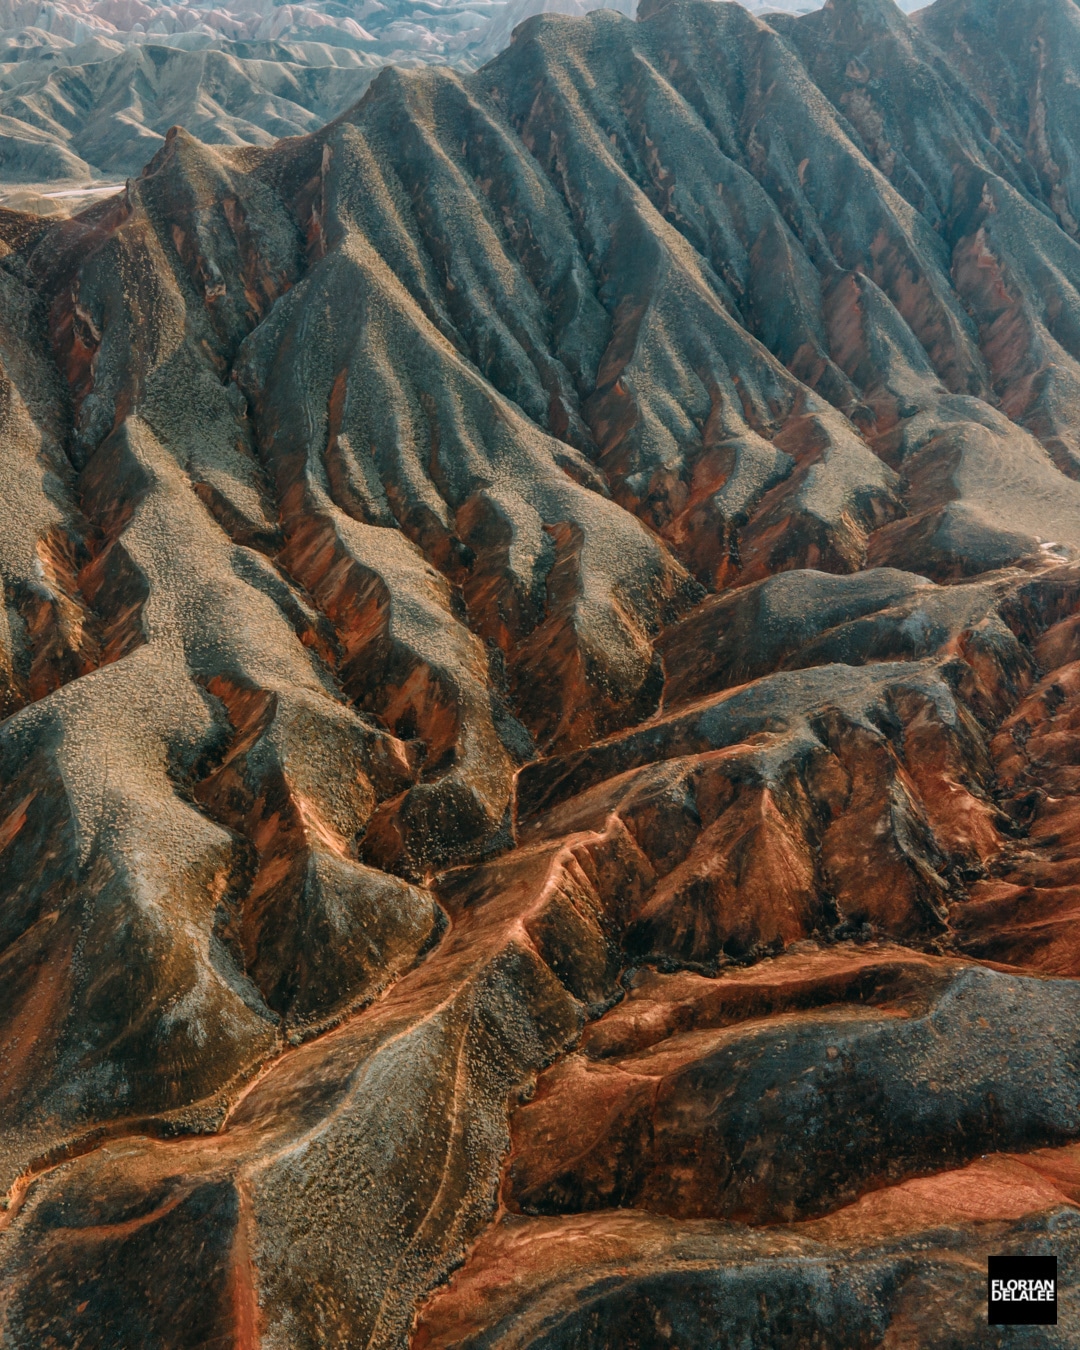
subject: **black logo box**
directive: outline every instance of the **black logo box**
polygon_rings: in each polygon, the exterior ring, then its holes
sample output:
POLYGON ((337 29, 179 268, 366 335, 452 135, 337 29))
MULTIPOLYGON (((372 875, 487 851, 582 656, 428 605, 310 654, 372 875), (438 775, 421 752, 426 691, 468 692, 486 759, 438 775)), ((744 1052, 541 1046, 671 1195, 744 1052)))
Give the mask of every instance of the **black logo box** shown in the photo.
POLYGON ((993 1325, 1056 1325, 1058 1318, 1057 1289, 1057 1258, 1053 1256, 1002 1256, 988 1257, 987 1295, 988 1301, 988 1324, 993 1325))

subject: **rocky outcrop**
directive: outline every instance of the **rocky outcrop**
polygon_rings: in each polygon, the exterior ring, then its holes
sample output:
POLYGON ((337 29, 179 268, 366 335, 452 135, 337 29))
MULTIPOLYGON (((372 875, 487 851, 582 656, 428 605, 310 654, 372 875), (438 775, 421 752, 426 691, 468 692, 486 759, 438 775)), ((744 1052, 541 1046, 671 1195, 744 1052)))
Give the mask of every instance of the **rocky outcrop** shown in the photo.
POLYGON ((817 15, 764 22, 736 6, 674 0, 640 16, 536 17, 479 73, 385 71, 351 110, 318 132, 259 149, 209 147, 176 128, 122 193, 57 222, 0 211, 0 1174, 0 1340, 13 1347, 369 1346, 974 1345, 985 1341, 982 1264, 988 1252, 1050 1250, 1061 1260, 1061 1323, 1032 1344, 1076 1341, 1077 1157, 1080 492, 1069 403, 1080 270, 1068 194, 1069 14, 942 1, 912 21, 884 0, 835 0, 817 15))

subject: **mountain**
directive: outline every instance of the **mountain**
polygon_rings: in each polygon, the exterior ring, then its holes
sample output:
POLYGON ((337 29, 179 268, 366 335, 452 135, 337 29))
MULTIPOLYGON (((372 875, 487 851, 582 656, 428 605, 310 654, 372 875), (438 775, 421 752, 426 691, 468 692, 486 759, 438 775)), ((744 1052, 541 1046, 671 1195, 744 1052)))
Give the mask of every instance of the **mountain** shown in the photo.
POLYGON ((381 66, 375 60, 341 48, 292 49, 273 44, 227 44, 190 51, 146 45, 133 45, 103 52, 97 42, 63 50, 59 60, 27 59, 0 68, 0 176, 5 182, 76 184, 137 174, 162 143, 169 127, 181 123, 217 145, 271 145, 276 139, 313 132, 359 98, 381 66))
MULTIPOLYGON (((136 176, 175 123, 213 145, 269 145, 279 138, 310 133, 354 104, 380 69, 391 63, 400 67, 449 63, 472 70, 506 46, 514 27, 536 13, 551 10, 582 15, 595 6, 595 0, 431 0, 420 7, 369 0, 353 8, 333 1, 303 6, 265 4, 225 11, 192 4, 149 6, 138 0, 93 0, 91 4, 5 0, 0 5, 0 183, 71 184, 136 176)), ((612 0, 613 7, 632 13, 633 0, 612 0)))
POLYGON ((1060 1324, 1026 1331, 1025 1346, 1075 1345, 1080 1244, 1080 894, 1080 189, 1076 153, 1080 12, 1071 0, 942 0, 910 19, 887 0, 835 0, 811 15, 758 18, 735 4, 658 0, 638 15, 536 16, 480 71, 384 69, 353 108, 319 131, 264 147, 208 146, 176 127, 124 190, 65 220, 0 211, 0 992, 0 1341, 7 1347, 648 1347, 1019 1345, 986 1324, 986 1255, 1050 1251, 1059 1258, 1060 1324))
MULTIPOLYGON (((242 1, 229 10, 188 3, 150 6, 139 0, 2 0, 0 7, 0 184, 40 185, 45 194, 4 192, 3 202, 58 213, 67 202, 84 203, 70 188, 137 175, 176 123, 206 142, 218 145, 271 145, 275 139, 312 132, 353 105, 382 67, 439 64, 472 71, 507 47, 516 26, 542 11, 581 16, 598 6, 596 0, 425 0, 421 5, 367 0, 352 5, 327 0, 301 6, 242 1)), ((750 9, 765 12, 816 8, 819 0, 755 0, 750 9)), ((633 17, 636 0, 607 0, 605 7, 633 17)))

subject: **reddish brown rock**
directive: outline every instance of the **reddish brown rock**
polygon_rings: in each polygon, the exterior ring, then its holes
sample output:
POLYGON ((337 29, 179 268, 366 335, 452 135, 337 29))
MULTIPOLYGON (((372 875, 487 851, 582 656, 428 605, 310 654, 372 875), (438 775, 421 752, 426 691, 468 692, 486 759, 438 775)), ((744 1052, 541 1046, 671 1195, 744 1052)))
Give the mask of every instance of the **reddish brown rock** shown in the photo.
MULTIPOLYGON (((1072 1132, 1067 1088, 1043 1115, 1027 1093, 1044 1072, 1043 1039, 1025 1020, 1042 999, 1057 1000, 1058 1016, 1070 1003, 1070 983, 1047 984, 938 961, 913 971, 857 969, 848 976, 860 1003, 752 1017, 750 999, 724 998, 701 986, 690 992, 690 1029, 678 1030, 680 1014, 662 1011, 667 989, 646 979, 650 1032, 666 1024, 673 1032, 617 1056, 603 1039, 603 1020, 584 1049, 540 1076, 535 1099, 517 1110, 503 1199, 510 1208, 528 1213, 562 1213, 630 1206, 683 1218, 729 1218, 752 1224, 795 1219, 834 1208, 864 1191, 919 1170, 910 1141, 938 1168, 996 1149, 1064 1141, 1072 1132), (1009 1035, 1015 1095, 998 1079, 978 1041, 1002 1031, 1009 1035), (608 1052, 599 1060, 588 1053, 598 1043, 608 1052), (803 1141, 785 1148, 785 1137, 803 1141)), ((776 995, 757 996, 782 1008, 815 995, 783 983, 776 995)), ((825 1003, 836 979, 835 965, 826 958, 826 980, 816 994, 825 1003)), ((1067 1035, 1048 1054, 1067 1057, 1067 1035)), ((1069 1072, 1060 1058, 1049 1077, 1069 1072)))
POLYGON ((702 1220, 675 1220, 641 1211, 617 1210, 554 1218, 502 1217, 476 1246, 468 1262, 420 1312, 413 1344, 425 1350, 451 1346, 604 1345, 628 1343, 651 1347, 669 1344, 675 1327, 683 1338, 732 1348, 742 1341, 789 1347, 841 1335, 847 1344, 872 1344, 885 1327, 885 1344, 937 1346, 986 1340, 984 1257, 991 1251, 1066 1249, 1075 1239, 1075 1150, 1069 1147, 1020 1155, 993 1155, 964 1169, 882 1190, 822 1221, 753 1230, 702 1220))
POLYGON ((989 1251, 1055 1250, 1061 1261, 1061 1324, 1035 1345, 1075 1342, 1080 916, 1080 478, 1075 440, 1080 281, 1069 125, 1080 66, 1075 6, 943 1, 908 19, 886 0, 834 0, 815 15, 761 20, 734 6, 675 0, 623 16, 535 16, 482 72, 386 70, 358 105, 321 132, 262 150, 208 149, 178 129, 115 198, 52 224, 0 211, 0 1226, 0 1338, 7 1347, 274 1347, 951 1346, 985 1343, 982 1271, 989 1251))

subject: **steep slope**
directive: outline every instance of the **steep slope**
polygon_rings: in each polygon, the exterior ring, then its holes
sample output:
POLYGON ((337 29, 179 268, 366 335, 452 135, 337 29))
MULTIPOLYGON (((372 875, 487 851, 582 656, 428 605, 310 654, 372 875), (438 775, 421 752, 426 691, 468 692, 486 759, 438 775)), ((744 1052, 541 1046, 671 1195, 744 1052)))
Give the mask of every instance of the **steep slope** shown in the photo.
POLYGON ((10 1346, 611 1346, 990 1345, 982 1300, 987 1252, 1053 1250, 1062 1262, 1061 1321, 1030 1344, 1075 1343, 1080 999, 1076 827, 1080 812, 1080 461, 1071 402, 1080 270, 1065 169, 1067 148, 1072 5, 941 4, 911 21, 887 0, 834 0, 817 14, 765 22, 733 4, 672 0, 640 16, 533 17, 482 71, 389 70, 325 129, 268 147, 208 146, 176 127, 124 191, 65 221, 0 212, 0 582, 0 1173, 0 1340, 10 1346), (982 62, 971 30, 1027 34, 982 62), (1030 50, 1055 23, 1063 39, 1033 77, 1030 50), (1048 129, 1031 139, 1032 78, 1048 129))
MULTIPOLYGON (((423 0, 423 4, 377 0, 308 0, 300 5, 238 0, 227 8, 187 2, 148 5, 139 0, 11 0, 0 7, 0 182, 40 186, 137 175, 171 124, 178 123, 208 143, 269 145, 276 138, 307 133, 352 105, 382 67, 436 65, 472 71, 507 47, 517 26, 541 12, 581 16, 599 7, 597 0, 423 0)), ((752 0, 752 12, 807 11, 818 8, 820 0, 752 0)), ((634 17, 637 0, 609 0, 601 7, 634 17)))
POLYGON ((271 145, 275 139, 311 132, 357 100, 378 70, 380 63, 348 51, 339 62, 299 49, 249 50, 242 44, 191 51, 142 44, 101 53, 94 44, 81 44, 66 61, 28 61, 0 68, 0 109, 5 135, 0 175, 6 182, 86 181, 102 177, 113 180, 138 173, 160 145, 169 126, 181 123, 210 142, 227 145, 271 145))

